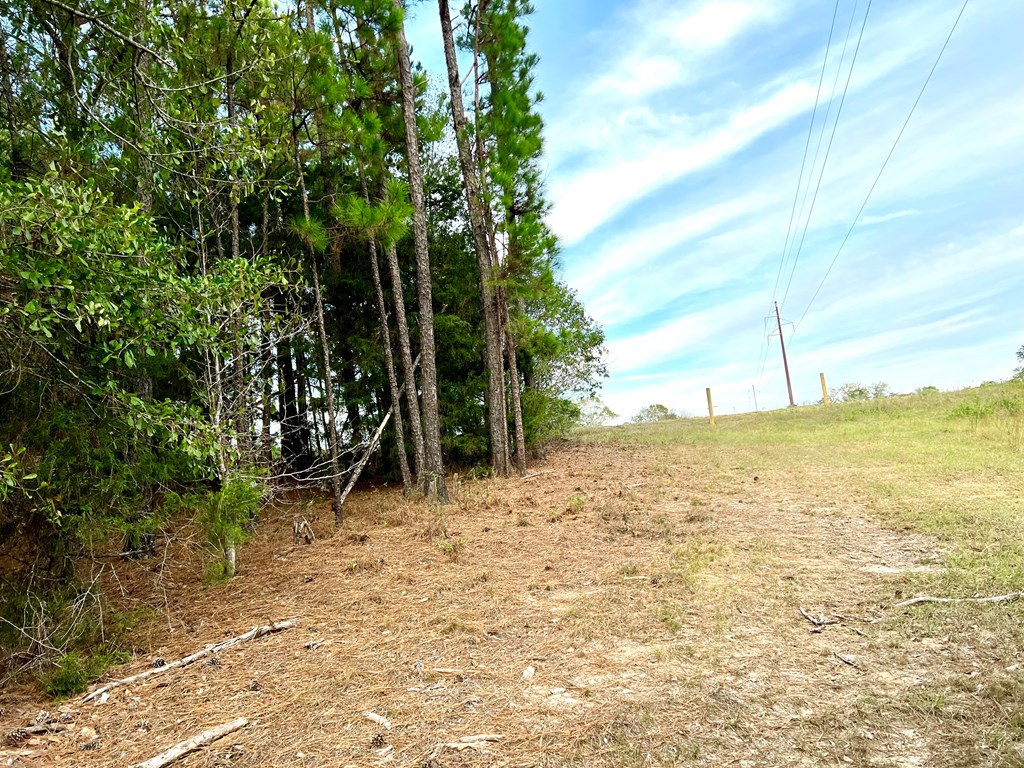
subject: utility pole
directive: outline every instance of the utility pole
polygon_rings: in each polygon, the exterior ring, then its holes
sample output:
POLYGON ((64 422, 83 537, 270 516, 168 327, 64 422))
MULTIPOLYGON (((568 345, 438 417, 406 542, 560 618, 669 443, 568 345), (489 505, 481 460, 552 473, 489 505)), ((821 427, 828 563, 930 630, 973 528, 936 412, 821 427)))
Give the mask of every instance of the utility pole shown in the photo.
POLYGON ((759 412, 757 399, 756 392, 756 385, 752 385, 752 390, 755 408, 755 413, 759 412))
POLYGON ((795 403, 791 381, 783 335, 781 320, 777 300, 774 304, 776 317, 777 321, 783 360, 789 398, 790 406, 795 408, 795 403))

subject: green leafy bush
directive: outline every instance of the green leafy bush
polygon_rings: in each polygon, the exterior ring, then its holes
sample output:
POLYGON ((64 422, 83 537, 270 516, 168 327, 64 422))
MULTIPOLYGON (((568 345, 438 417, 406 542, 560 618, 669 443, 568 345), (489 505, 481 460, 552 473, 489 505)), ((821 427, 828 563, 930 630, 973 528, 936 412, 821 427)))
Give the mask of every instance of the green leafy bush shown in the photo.
POLYGON ((129 660, 131 655, 126 652, 117 650, 89 654, 75 651, 63 655, 58 662, 56 670, 45 680, 45 691, 55 699, 64 699, 83 693, 91 683, 100 678, 109 667, 129 660))
POLYGON ((167 507, 173 511, 185 509, 195 512, 195 522, 202 528, 210 543, 223 557, 219 574, 217 568, 208 569, 203 582, 212 583, 234 575, 233 557, 235 548, 247 539, 249 530, 256 519, 261 505, 263 486, 256 477, 235 477, 227 481, 220 489, 204 494, 168 494, 167 507))

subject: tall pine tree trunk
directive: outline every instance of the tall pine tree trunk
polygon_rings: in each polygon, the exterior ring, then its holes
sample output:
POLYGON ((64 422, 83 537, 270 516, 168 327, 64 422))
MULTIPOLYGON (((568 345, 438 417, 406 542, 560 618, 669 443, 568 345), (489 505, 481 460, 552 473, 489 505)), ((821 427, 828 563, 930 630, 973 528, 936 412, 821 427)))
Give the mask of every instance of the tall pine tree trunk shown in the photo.
MULTIPOLYGON (((250 458, 251 427, 247 393, 246 374, 248 363, 248 351, 242 343, 242 317, 237 313, 231 322, 236 341, 231 369, 231 381, 234 392, 233 417, 238 449, 244 461, 250 458)), ((236 261, 240 258, 240 229, 238 204, 239 192, 238 182, 232 171, 229 175, 229 211, 231 243, 231 258, 236 261)), ((234 57, 232 52, 227 56, 225 83, 225 100, 228 123, 233 129, 237 125, 234 91, 234 57)))
POLYGON ((400 355, 406 383, 405 395, 409 412, 410 426, 414 449, 414 465, 413 470, 417 478, 417 484, 423 489, 426 466, 424 437, 418 397, 415 384, 416 378, 404 301, 404 295, 396 247, 393 243, 387 245, 385 250, 392 286, 393 299, 395 307, 400 355))
POLYGON ((506 417, 502 406, 504 387, 499 320, 495 305, 491 280, 491 261, 477 176, 469 140, 448 0, 438 0, 440 19, 446 60, 454 126, 479 272, 484 313, 486 352, 485 360, 488 373, 488 409, 492 459, 492 469, 495 475, 507 476, 509 472, 506 433, 506 417))
POLYGON ((516 469, 521 477, 526 475, 526 449, 521 397, 521 390, 518 371, 517 352, 514 336, 512 332, 508 307, 507 297, 502 289, 500 300, 503 313, 505 337, 507 342, 507 351, 509 367, 510 390, 512 405, 515 435, 515 447, 516 469))
MULTIPOLYGON (((337 526, 343 522, 343 505, 340 469, 340 454, 329 345, 326 333, 322 294, 314 249, 311 245, 307 247, 313 281, 316 323, 322 354, 323 378, 328 418, 332 497, 332 506, 337 526)), ((304 218, 309 222, 309 208, 308 195, 299 152, 297 129, 293 132, 294 150, 294 157, 300 188, 304 218)))
POLYGON ((400 405, 400 391, 394 363, 388 319, 379 267, 375 240, 371 237, 369 243, 371 271, 382 336, 386 371, 394 416, 397 454, 405 493, 409 495, 414 487, 406 453, 404 429, 400 405))
MULTIPOLYGON (((424 432, 425 472, 421 472, 421 485, 428 497, 446 503, 448 499, 440 440, 440 423, 438 399, 432 291, 423 182, 419 156, 419 140, 416 121, 415 88, 413 81, 408 45, 405 35, 403 22, 398 31, 396 46, 401 87, 410 193, 414 212, 413 227, 418 286, 423 428, 424 432)), ((394 0, 395 7, 401 12, 401 0, 394 0)))
MULTIPOLYGON (((368 241, 373 284, 384 346, 386 369, 395 420, 396 443, 404 491, 407 495, 413 491, 413 480, 406 451, 403 418, 400 404, 402 391, 399 386, 394 361, 387 311, 377 253, 377 242, 371 234, 368 241)), ((400 341, 400 354, 409 386, 405 389, 413 437, 415 466, 412 471, 418 471, 423 465, 423 441, 415 383, 415 373, 411 353, 397 253, 393 243, 386 250, 394 288, 394 298, 396 305, 396 319, 400 341)), ((358 169, 362 195, 368 206, 370 199, 366 179, 361 164, 358 169)))

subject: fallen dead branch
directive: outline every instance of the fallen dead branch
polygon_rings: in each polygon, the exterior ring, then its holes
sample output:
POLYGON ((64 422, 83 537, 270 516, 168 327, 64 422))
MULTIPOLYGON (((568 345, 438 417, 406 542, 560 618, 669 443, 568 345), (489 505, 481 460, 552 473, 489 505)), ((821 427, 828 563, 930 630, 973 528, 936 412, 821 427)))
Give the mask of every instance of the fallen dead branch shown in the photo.
POLYGON ((298 619, 292 619, 267 625, 255 627, 251 630, 241 635, 216 643, 208 645, 202 649, 190 655, 158 667, 147 670, 141 673, 113 681, 91 692, 81 699, 83 704, 96 699, 98 704, 106 700, 107 696, 111 690, 131 684, 187 666, 205 657, 237 644, 267 635, 295 627, 298 623, 298 619))
POLYGON ((925 603, 961 603, 965 602, 970 603, 1009 603, 1017 600, 1024 596, 1024 592, 1019 591, 1003 595, 987 597, 961 598, 949 598, 924 596, 908 599, 895 604, 895 608, 905 607, 925 603))
POLYGON ((479 734, 481 735, 468 736, 459 738, 455 743, 447 743, 446 746, 456 749, 460 749, 477 746, 487 742, 496 742, 501 740, 505 737, 499 734, 479 734))
POLYGON ((876 623, 878 619, 870 618, 849 616, 842 614, 834 613, 833 617, 841 621, 850 622, 858 622, 872 624, 876 623))
POLYGON ((814 626, 809 631, 813 633, 821 633, 825 627, 831 624, 837 624, 840 622, 836 619, 829 619, 823 614, 816 616, 811 615, 802 607, 798 607, 799 613, 814 626))
POLYGON ((852 667, 856 669, 860 669, 860 666, 856 662, 852 656, 841 654, 837 652, 833 652, 833 656, 837 659, 843 663, 852 667))
POLYGON ((432 751, 429 760, 435 760, 445 748, 460 752, 469 749, 483 751, 486 747, 488 743, 500 741, 505 737, 500 734, 480 734, 478 735, 468 736, 462 737, 453 742, 437 744, 432 751))
POLYGON ((393 729, 393 725, 389 719, 376 713, 367 711, 363 713, 364 717, 380 725, 386 729, 391 730, 393 729))
POLYGON ((533 479, 553 472, 553 470, 543 470, 535 473, 527 474, 520 478, 521 482, 522 481, 533 479))
POLYGON ((145 761, 134 765, 129 768, 163 768, 184 756, 228 734, 245 727, 248 723, 247 718, 239 718, 207 730, 187 740, 180 742, 164 752, 145 761))

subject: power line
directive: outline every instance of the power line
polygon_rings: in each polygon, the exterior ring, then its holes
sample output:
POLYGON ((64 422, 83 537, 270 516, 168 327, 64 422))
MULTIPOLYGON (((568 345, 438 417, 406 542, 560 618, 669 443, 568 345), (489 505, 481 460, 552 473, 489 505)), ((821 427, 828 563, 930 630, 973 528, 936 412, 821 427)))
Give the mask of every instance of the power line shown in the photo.
MULTIPOLYGON (((835 104, 838 85, 856 17, 856 12, 861 0, 855 0, 852 8, 848 25, 834 79, 817 142, 806 189, 804 189, 799 210, 796 216, 797 228, 799 230, 799 222, 803 219, 810 191, 814 170, 817 166, 817 162, 833 105, 835 104)), ((772 298, 774 302, 778 297, 777 290, 779 286, 778 282, 772 298)), ((784 256, 784 264, 789 254, 788 249, 784 256)), ((795 233, 794 240, 789 243, 795 246, 795 233)))
POLYGON ((949 43, 967 7, 969 0, 964 0, 963 5, 924 82, 892 146, 851 224, 828 268, 811 299, 798 321, 794 330, 794 335, 813 304, 825 282, 830 274, 865 209, 870 198, 891 158, 928 86, 949 43))
MULTIPOLYGON (((834 100, 843 62, 851 35, 857 7, 860 0, 856 0, 847 30, 832 89, 821 125, 821 130, 812 162, 807 185, 800 208, 800 215, 796 215, 797 204, 803 184, 806 162, 815 125, 817 112, 820 104, 823 85, 837 21, 840 0, 836 0, 828 38, 826 45, 815 101, 806 141, 785 240, 774 287, 771 302, 775 303, 788 256, 791 236, 795 234, 793 223, 803 217, 803 210, 807 200, 807 193, 820 150, 822 141, 834 100)), ((762 332, 763 344, 754 387, 762 381, 770 347, 770 336, 768 332, 768 323, 772 318, 766 315, 762 332)), ((772 374, 773 380, 777 371, 772 374)))
POLYGON ((755 377, 755 382, 759 382, 764 371, 764 369, 767 359, 769 344, 767 333, 767 324, 768 318, 766 317, 764 321, 764 325, 762 333, 763 339, 762 350, 758 366, 758 371, 755 377))
POLYGON ((819 176, 798 248, 794 257, 789 279, 783 296, 782 303, 784 307, 794 277, 796 269, 812 216, 818 193, 820 189, 829 156, 849 87, 866 26, 867 20, 871 10, 872 0, 868 0, 867 6, 848 74, 832 130, 819 176))
POLYGON ((815 102, 809 127, 793 202, 784 245, 772 297, 773 302, 776 297, 784 267, 801 187, 808 153, 819 103, 836 22, 839 8, 840 0, 836 0, 834 11, 817 90, 815 102))

